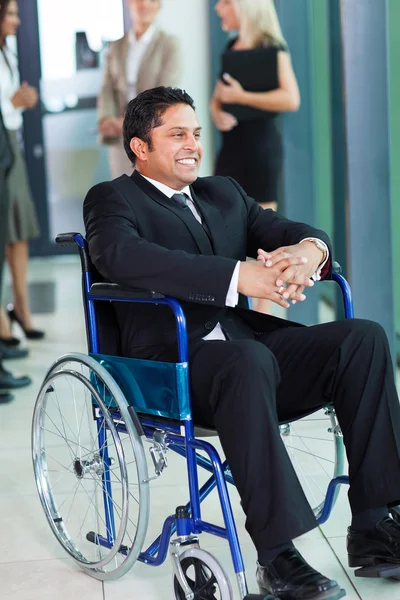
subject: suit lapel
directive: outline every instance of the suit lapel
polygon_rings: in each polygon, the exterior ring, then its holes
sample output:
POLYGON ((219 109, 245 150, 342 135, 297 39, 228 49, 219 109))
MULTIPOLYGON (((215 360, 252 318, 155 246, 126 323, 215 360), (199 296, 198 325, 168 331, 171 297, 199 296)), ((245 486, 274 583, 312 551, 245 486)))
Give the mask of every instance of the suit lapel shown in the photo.
POLYGON ((143 192, 152 198, 157 203, 173 213, 184 222, 188 230, 194 239, 198 247, 200 253, 206 255, 213 255, 213 249, 210 240, 202 226, 194 217, 189 210, 182 208, 175 202, 166 196, 154 186, 140 175, 136 170, 131 177, 133 180, 143 192))
POLYGON ((204 222, 206 224, 211 237, 212 244, 215 254, 222 254, 223 243, 225 239, 225 224, 221 213, 206 193, 202 190, 198 190, 196 185, 190 187, 192 194, 204 222))

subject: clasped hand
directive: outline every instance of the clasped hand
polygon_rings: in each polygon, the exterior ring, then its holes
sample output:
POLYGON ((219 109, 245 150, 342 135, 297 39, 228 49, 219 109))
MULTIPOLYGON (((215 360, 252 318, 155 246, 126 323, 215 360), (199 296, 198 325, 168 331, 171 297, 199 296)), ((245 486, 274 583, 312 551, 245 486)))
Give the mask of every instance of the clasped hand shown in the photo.
POLYGON ((257 260, 261 262, 268 268, 275 267, 282 267, 281 273, 276 281, 276 285, 279 293, 284 299, 289 300, 294 304, 298 301, 304 301, 306 297, 303 292, 305 287, 312 287, 314 284, 312 277, 316 271, 321 261, 321 253, 316 246, 312 243, 306 241, 299 244, 279 248, 271 252, 266 252, 261 249, 258 250, 258 255, 257 260), (286 267, 284 261, 294 257, 300 257, 305 260, 299 264, 292 264, 286 267))
POLYGON ((293 303, 304 301, 306 297, 303 292, 306 287, 314 287, 312 277, 321 262, 321 253, 312 243, 304 242, 296 245, 279 248, 270 253, 260 249, 258 251, 258 257, 256 262, 252 261, 241 263, 238 289, 242 294, 252 297, 268 299, 285 308, 289 308, 289 300, 293 303))

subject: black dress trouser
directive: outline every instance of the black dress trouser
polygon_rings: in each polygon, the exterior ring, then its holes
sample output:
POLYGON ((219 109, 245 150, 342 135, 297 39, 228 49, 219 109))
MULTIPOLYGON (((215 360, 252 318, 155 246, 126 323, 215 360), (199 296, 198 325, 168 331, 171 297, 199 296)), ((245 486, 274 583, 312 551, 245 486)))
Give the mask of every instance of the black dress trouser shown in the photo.
POLYGON ((199 341, 191 351, 191 381, 194 422, 216 426, 236 484, 246 516, 246 527, 259 553, 296 537, 316 527, 317 523, 292 466, 279 432, 278 423, 320 408, 332 400, 342 430, 348 459, 350 480, 349 499, 353 514, 400 501, 400 408, 386 335, 378 324, 364 320, 351 319, 310 327, 288 327, 263 335, 255 340, 225 341, 199 341))

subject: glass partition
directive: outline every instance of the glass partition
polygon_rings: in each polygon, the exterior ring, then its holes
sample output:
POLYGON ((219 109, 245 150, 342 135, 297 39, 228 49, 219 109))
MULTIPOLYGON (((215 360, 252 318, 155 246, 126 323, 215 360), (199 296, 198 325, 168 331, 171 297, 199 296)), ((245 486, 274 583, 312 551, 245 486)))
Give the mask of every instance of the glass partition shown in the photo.
POLYGON ((41 71, 40 92, 42 104, 44 144, 48 195, 49 231, 51 241, 61 231, 82 230, 82 202, 89 188, 96 183, 110 177, 106 148, 97 143, 96 98, 101 87, 105 42, 120 38, 124 32, 123 7, 122 0, 71 0, 63 6, 62 15, 58 4, 52 0, 38 0, 37 5, 40 41, 41 71))

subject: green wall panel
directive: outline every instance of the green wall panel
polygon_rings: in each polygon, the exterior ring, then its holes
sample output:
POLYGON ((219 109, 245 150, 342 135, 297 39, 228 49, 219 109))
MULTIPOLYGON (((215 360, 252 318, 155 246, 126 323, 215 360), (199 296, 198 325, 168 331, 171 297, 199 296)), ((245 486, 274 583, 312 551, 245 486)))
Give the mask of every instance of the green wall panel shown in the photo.
POLYGON ((315 186, 316 194, 317 226, 324 230, 333 238, 333 212, 332 201, 331 158, 330 113, 330 81, 329 58, 328 0, 312 1, 313 21, 313 42, 314 54, 313 58, 315 72, 314 76, 315 88, 314 92, 315 96, 314 100, 315 112, 314 134, 315 186))
POLYGON ((394 285, 395 295, 395 308, 396 330, 399 335, 400 331, 400 275, 398 266, 400 263, 400 72, 399 68, 400 50, 400 31, 399 27, 400 19, 400 0, 389 0, 389 53, 390 93, 390 121, 391 143, 391 175, 392 197, 392 223, 393 229, 392 234, 395 271, 394 285))

